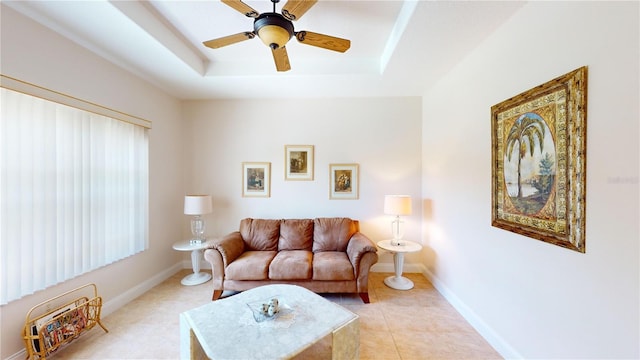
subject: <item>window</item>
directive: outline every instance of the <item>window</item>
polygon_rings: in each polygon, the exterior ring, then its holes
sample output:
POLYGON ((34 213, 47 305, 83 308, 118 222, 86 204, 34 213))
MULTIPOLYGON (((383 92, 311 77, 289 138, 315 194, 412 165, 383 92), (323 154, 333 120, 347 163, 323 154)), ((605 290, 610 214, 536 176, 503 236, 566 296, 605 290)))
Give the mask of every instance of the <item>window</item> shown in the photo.
POLYGON ((0 145, 0 305, 145 250, 148 246, 148 124, 142 120, 18 81, 3 76, 1 92, 0 145), (13 84, 19 87, 18 91, 11 90, 13 84))

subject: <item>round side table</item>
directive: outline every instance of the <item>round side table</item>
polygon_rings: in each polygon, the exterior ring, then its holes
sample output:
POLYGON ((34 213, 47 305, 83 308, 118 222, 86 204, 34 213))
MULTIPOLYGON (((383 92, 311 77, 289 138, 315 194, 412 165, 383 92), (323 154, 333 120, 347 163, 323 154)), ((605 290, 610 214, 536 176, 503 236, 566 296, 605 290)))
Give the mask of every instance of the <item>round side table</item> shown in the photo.
POLYGON ((401 245, 393 245, 391 240, 384 240, 377 243, 377 246, 394 254, 394 265, 395 275, 386 278, 384 282, 388 287, 399 290, 408 290, 414 288, 414 283, 409 279, 402 276, 404 260, 404 254, 419 251, 422 249, 422 245, 411 241, 402 240, 400 241, 401 245))
POLYGON ((206 242, 198 243, 191 243, 191 240, 183 240, 173 244, 173 249, 180 251, 191 251, 191 255, 193 274, 188 275, 181 280, 181 283, 188 286, 201 284, 210 280, 212 275, 206 272, 200 272, 200 263, 202 255, 202 251, 206 248, 206 242))

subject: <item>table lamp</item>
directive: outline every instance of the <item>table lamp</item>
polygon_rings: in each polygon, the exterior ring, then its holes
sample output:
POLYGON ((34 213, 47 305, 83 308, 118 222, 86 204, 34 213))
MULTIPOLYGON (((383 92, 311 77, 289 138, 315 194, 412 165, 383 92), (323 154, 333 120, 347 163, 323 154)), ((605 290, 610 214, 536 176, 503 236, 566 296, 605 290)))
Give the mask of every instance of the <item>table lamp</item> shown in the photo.
POLYGON ((407 195, 385 195, 384 209, 384 213, 388 215, 394 215, 395 219, 392 223, 393 240, 391 241, 392 245, 398 246, 402 244, 401 240, 405 232, 401 228, 400 216, 411 215, 411 197, 407 195))
POLYGON ((184 215, 195 215, 191 221, 191 230, 193 237, 190 242, 193 244, 199 244, 206 239, 204 237, 205 225, 204 221, 201 217, 201 215, 212 213, 212 200, 210 195, 186 195, 184 202, 184 215))

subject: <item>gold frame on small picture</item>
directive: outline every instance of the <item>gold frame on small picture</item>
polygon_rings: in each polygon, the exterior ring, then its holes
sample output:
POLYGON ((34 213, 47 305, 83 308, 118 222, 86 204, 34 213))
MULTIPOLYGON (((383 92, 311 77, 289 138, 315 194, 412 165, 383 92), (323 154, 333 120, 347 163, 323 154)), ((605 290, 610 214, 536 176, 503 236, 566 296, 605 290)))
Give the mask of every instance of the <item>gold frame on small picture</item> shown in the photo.
POLYGON ((270 197, 270 178, 271 162, 242 162, 242 197, 270 197))
POLYGON ((359 199, 359 164, 329 164, 330 180, 329 178, 330 191, 329 198, 333 200, 339 199, 350 200, 355 200, 359 199))
POLYGON ((310 181, 314 180, 314 145, 285 145, 285 180, 295 180, 310 181))

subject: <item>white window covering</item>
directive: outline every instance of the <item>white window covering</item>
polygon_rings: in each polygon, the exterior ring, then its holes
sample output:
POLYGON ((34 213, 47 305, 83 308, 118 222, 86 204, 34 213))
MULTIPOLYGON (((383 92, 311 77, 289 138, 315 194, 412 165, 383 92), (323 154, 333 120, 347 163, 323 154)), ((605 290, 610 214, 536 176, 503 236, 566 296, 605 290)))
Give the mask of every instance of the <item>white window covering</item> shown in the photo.
POLYGON ((140 126, 6 89, 1 87, 0 155, 0 305, 145 250, 148 246, 148 138, 146 129, 140 126))

